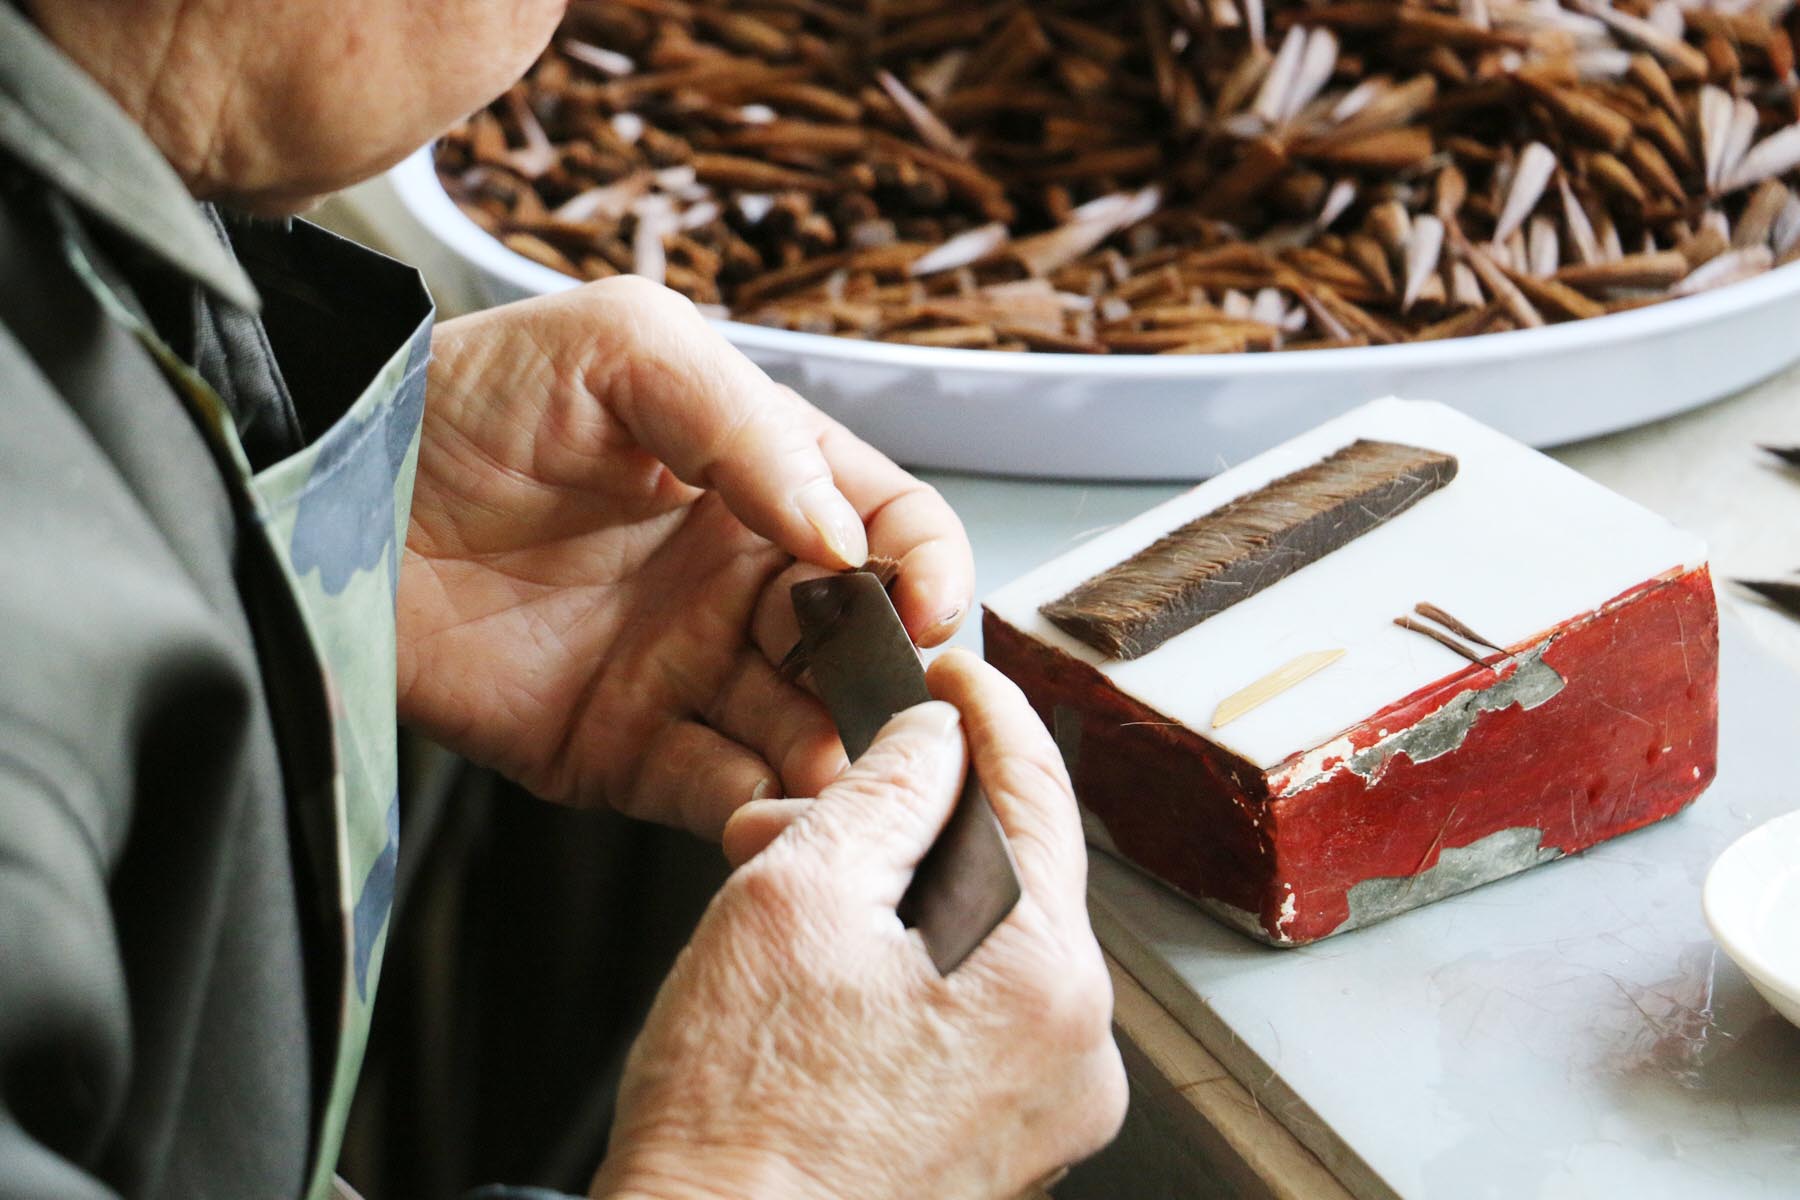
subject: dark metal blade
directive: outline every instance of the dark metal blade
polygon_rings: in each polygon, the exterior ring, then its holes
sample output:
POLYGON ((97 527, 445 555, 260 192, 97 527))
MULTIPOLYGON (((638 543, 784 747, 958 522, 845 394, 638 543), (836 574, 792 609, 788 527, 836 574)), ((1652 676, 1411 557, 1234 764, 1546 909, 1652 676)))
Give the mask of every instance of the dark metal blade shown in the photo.
MULTIPOLYGON (((861 756, 887 721, 898 712, 930 699, 920 658, 878 577, 860 570, 794 585, 792 597, 813 684, 831 715, 851 761, 861 756)), ((1021 896, 1020 886, 1010 847, 971 767, 963 791, 943 831, 919 865, 898 910, 902 920, 919 931, 939 972, 947 975, 1006 917, 1021 896)))

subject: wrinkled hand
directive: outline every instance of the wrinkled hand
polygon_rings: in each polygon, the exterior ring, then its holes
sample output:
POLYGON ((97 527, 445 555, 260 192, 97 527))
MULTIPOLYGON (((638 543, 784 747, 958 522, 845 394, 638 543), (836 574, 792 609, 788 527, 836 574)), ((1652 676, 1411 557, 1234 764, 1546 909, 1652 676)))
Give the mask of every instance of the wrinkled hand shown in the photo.
MULTIPOLYGON (((595 1197, 673 1200, 897 1200, 1007 1197, 1106 1143, 1123 1117, 1126 1080, 1109 1032, 1111 988, 1084 909, 1086 857, 1068 779, 1052 742, 1017 688, 970 655, 950 651, 930 671, 934 702, 901 713, 863 757, 804 810, 788 801, 785 829, 726 881, 666 983, 628 1060, 608 1157, 593 1184, 595 1197), (1017 855, 1024 896, 1008 919, 948 978, 938 977, 916 935, 903 929, 894 911, 916 864, 941 828, 959 791, 969 756, 1017 855)), ((741 853, 780 823, 746 810, 729 837, 741 853)))
POLYGON ((716 837, 733 809, 757 796, 815 793, 843 767, 843 753, 823 708, 773 669, 797 636, 787 589, 797 579, 860 563, 870 551, 901 562, 895 602, 915 641, 930 646, 951 635, 970 603, 973 564, 960 524, 937 494, 769 378, 717 336, 682 297, 638 279, 621 278, 447 322, 437 333, 399 600, 401 718, 551 800, 614 808, 716 837))

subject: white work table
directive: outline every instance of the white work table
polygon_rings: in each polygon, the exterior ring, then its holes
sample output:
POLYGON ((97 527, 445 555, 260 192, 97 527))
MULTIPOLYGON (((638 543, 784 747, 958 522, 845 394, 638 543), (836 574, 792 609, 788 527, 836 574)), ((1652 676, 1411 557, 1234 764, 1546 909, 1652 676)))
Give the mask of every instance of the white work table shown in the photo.
MULTIPOLYGON (((1230 1188, 1249 1194, 1385 1197, 1800 1196, 1800 1032, 1774 1015, 1706 935, 1698 898, 1707 865, 1732 838, 1760 821, 1800 806, 1800 781, 1783 765, 1800 732, 1800 626, 1725 581, 1735 577, 1776 577, 1800 567, 1800 474, 1780 467, 1756 443, 1800 443, 1800 373, 1790 373, 1743 396, 1659 425, 1563 449, 1557 457, 1709 539, 1725 617, 1719 782, 1690 810, 1653 828, 1370 928, 1295 950, 1269 950, 1222 928, 1175 895, 1102 855, 1094 857, 1090 896, 1096 927, 1120 975, 1119 1030, 1133 1074, 1135 1112, 1123 1147, 1077 1173, 1057 1195, 1195 1196, 1230 1188), (1185 1136, 1209 1144, 1197 1156, 1156 1142, 1185 1136)), ((930 475, 969 525, 983 593, 1174 493, 1176 486, 1053 484, 930 475)))

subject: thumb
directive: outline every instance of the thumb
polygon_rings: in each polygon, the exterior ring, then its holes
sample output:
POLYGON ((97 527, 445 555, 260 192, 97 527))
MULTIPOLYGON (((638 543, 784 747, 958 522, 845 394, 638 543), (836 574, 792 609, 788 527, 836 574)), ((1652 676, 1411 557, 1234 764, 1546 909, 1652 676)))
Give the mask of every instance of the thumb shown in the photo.
POLYGON ((935 700, 903 711, 885 725, 868 750, 823 790, 806 820, 816 835, 837 850, 835 868, 847 876, 870 881, 880 904, 897 905, 915 868, 940 833, 961 790, 968 756, 957 708, 935 700))
POLYGON ((596 365, 600 378, 589 378, 590 387, 624 423, 634 439, 686 484, 715 489, 738 520, 797 558, 833 569, 862 566, 869 552, 863 518, 838 488, 818 441, 826 422, 803 399, 775 382, 705 322, 695 307, 678 294, 640 280, 619 277, 578 290, 604 309, 597 323, 614 331, 614 339, 596 365))
POLYGON ((817 801, 805 798, 770 798, 751 801, 737 808, 726 822, 721 835, 721 847, 730 866, 735 869, 754 857, 811 809, 817 801))

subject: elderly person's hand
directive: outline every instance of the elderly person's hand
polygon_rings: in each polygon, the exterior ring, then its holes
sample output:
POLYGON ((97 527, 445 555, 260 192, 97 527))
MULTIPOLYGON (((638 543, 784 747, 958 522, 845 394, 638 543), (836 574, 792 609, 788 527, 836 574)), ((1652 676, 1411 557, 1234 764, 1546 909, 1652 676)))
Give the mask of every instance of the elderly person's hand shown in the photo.
MULTIPOLYGON (((797 815, 798 801, 764 802, 794 819, 726 882, 662 990, 628 1063, 608 1157, 592 1186, 594 1196, 666 1200, 766 1197, 784 1200, 897 1200, 1007 1197, 1106 1143, 1123 1117, 1126 1080, 1109 1032, 1110 987, 1084 908, 1085 854, 1070 785, 1054 746, 1017 688, 975 658, 953 650, 936 661, 928 678, 937 701, 898 715, 864 756, 797 815), (1016 851, 1024 895, 1009 918, 949 977, 940 977, 894 907, 958 795, 969 757, 1016 851)), ((726 844, 741 856, 773 830, 751 808, 734 822, 726 844)))
POLYGON ((845 764, 824 708, 775 669, 797 636, 787 590, 798 577, 862 563, 870 552, 900 562, 895 602, 913 638, 925 646, 947 639, 969 607, 974 569, 961 525, 938 495, 765 375, 716 334, 685 299, 639 279, 622 278, 448 322, 437 333, 399 601, 399 697, 403 718, 549 799, 602 805, 716 838, 734 809, 763 795, 815 795, 845 764))

